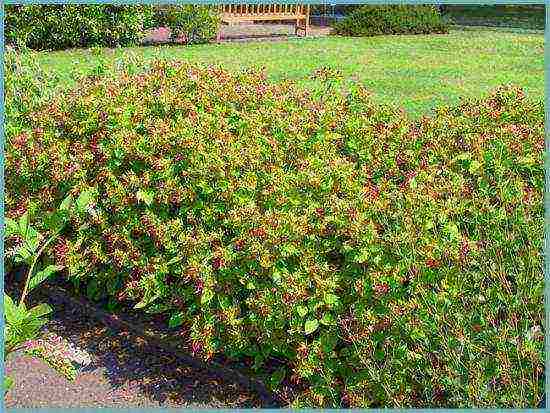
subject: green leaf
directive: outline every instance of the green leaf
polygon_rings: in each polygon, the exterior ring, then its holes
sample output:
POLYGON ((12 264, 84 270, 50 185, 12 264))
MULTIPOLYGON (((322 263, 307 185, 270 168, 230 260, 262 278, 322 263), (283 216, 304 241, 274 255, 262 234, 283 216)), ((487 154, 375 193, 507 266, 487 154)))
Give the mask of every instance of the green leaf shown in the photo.
POLYGON ((290 243, 287 243, 281 247, 281 251, 282 257, 289 257, 297 254, 300 252, 296 246, 290 243))
POLYGON ((274 281, 276 284, 280 284, 281 280, 281 272, 279 270, 275 269, 273 272, 272 277, 274 281))
POLYGON ((143 308, 150 304, 160 296, 159 294, 156 294, 151 297, 152 296, 147 295, 139 302, 132 308, 137 309, 143 308))
POLYGON ((29 264, 39 247, 41 238, 40 234, 33 228, 29 224, 28 214, 26 213, 21 216, 17 222, 6 218, 6 236, 16 235, 24 239, 22 244, 18 249, 14 261, 17 263, 25 262, 29 264))
POLYGON ((225 310, 230 308, 232 303, 230 298, 227 296, 222 294, 218 294, 218 300, 220 307, 221 308, 225 310))
POLYGON ((5 376, 4 381, 4 392, 7 393, 13 385, 14 383, 14 379, 9 376, 5 376))
POLYGON ((163 313, 169 310, 171 308, 166 304, 165 304, 158 302, 160 303, 150 303, 146 309, 144 311, 145 313, 150 314, 158 314, 163 313))
POLYGON ((82 213, 86 212, 88 206, 92 204, 95 200, 95 191, 91 189, 89 189, 82 192, 81 192, 76 201, 75 205, 78 212, 82 213))
POLYGON ((27 312, 34 317, 39 318, 51 313, 52 312, 52 308, 47 304, 43 303, 36 306, 32 308, 27 312))
POLYGON ((465 152, 460 154, 454 159, 459 160, 467 160, 471 159, 471 153, 467 152, 465 152))
POLYGON ((24 238, 24 247, 30 254, 34 254, 37 250, 39 246, 41 237, 39 233, 33 228, 29 226, 27 226, 26 231, 24 238))
POLYGON ((298 314, 300 317, 304 317, 308 312, 308 311, 307 307, 300 305, 296 308, 298 314))
POLYGON ((315 319, 310 319, 306 321, 304 327, 305 334, 308 335, 316 331, 319 325, 319 322, 315 319))
POLYGON ((73 196, 69 194, 61 203, 59 207, 59 210, 64 211, 69 211, 73 204, 74 200, 73 196))
POLYGON ((283 368, 279 368, 271 375, 270 380, 270 384, 273 389, 276 389, 281 383, 284 379, 285 375, 285 369, 283 368))
POLYGON ((214 295, 214 292, 210 289, 205 289, 202 294, 201 299, 201 304, 203 304, 204 305, 209 303, 212 299, 214 295))
POLYGON ((140 201, 144 202, 147 206, 151 206, 153 202, 154 198, 153 193, 151 192, 147 192, 142 190, 138 190, 136 194, 136 198, 140 201))
POLYGON ((115 299, 112 297, 110 297, 105 307, 106 307, 107 311, 112 312, 116 311, 119 305, 119 302, 115 299))
POLYGON ((8 324, 12 324, 15 323, 18 318, 18 310, 13 301, 7 294, 4 294, 4 313, 6 320, 8 324))
POLYGON ((176 263, 177 263, 183 259, 182 257, 178 256, 173 258, 167 262, 167 266, 170 266, 176 263))
POLYGON ((19 235, 24 238, 26 238, 27 232, 27 230, 29 226, 29 221, 28 214, 26 211, 19 219, 18 223, 19 229, 19 235))
POLYGON ((45 218, 43 222, 45 227, 50 230, 54 232, 62 229, 69 221, 69 213, 65 210, 57 210, 45 218))
POLYGON ((63 269, 63 266, 55 265, 49 265, 44 269, 35 274, 29 281, 28 287, 28 291, 31 291, 52 275, 63 269))
POLYGON ((265 359, 265 357, 260 353, 258 353, 254 355, 254 362, 253 369, 257 369, 264 363, 265 359))
POLYGON ((451 239, 459 239, 459 230, 456 224, 453 223, 449 221, 446 225, 445 228, 448 234, 450 235, 451 239))
POLYGON ((337 336, 331 333, 323 332, 320 337, 321 348, 325 354, 328 354, 332 352, 336 346, 337 342, 337 336))
POLYGON ((94 278, 86 285, 86 293, 87 297, 91 299, 95 299, 99 290, 97 282, 94 278))
POLYGON ((409 185, 411 189, 415 190, 418 186, 417 180, 416 178, 412 178, 409 182, 409 185))
POLYGON ((18 222, 14 220, 6 217, 5 220, 5 238, 15 235, 19 235, 19 227, 18 222))
POLYGON ((317 310, 325 305, 325 303, 323 300, 315 298, 316 299, 310 300, 310 301, 308 305, 310 310, 315 312, 317 310))
POLYGON ((140 309, 145 307, 148 303, 148 301, 146 300, 142 300, 132 307, 135 309, 140 309))
POLYGON ((361 248, 363 249, 360 249, 357 255, 355 256, 354 261, 358 263, 364 263, 368 261, 370 257, 370 253, 369 249, 365 248, 361 248))
POLYGON ((332 314, 328 312, 326 313, 325 313, 320 321, 323 325, 328 325, 326 326, 332 325, 336 325, 336 322, 332 314))
POLYGON ((385 353, 383 348, 379 348, 374 352, 374 356, 375 360, 380 361, 384 360, 385 356, 385 353))
POLYGON ((49 321, 47 319, 30 317, 25 320, 21 327, 23 328, 23 341, 26 341, 35 338, 37 334, 41 327, 49 321))
POLYGON ((181 313, 176 313, 172 315, 169 320, 168 325, 170 328, 174 328, 179 326, 183 324, 183 318, 181 313))
POLYGON ((475 161, 472 161, 468 169, 469 169, 469 172, 473 174, 474 173, 481 167, 481 165, 478 161, 474 160, 475 161))
POLYGON ((337 305, 339 301, 339 297, 337 295, 329 293, 326 293, 324 299, 325 303, 331 305, 337 305))

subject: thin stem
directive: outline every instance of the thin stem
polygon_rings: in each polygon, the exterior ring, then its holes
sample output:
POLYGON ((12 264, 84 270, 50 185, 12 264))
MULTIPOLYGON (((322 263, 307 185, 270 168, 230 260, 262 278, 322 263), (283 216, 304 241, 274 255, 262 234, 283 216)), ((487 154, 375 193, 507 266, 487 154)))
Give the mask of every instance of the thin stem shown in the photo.
POLYGON ((56 239, 61 232, 65 226, 62 226, 54 233, 40 249, 34 257, 28 272, 24 287, 19 304, 20 307, 25 299, 28 292, 28 285, 34 271, 34 268, 38 260, 47 246, 56 239))

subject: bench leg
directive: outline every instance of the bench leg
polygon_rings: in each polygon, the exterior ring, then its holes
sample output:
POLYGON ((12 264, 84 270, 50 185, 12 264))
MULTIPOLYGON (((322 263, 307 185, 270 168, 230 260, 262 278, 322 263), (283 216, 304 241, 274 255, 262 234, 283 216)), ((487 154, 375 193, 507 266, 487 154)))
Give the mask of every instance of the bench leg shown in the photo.
POLYGON ((303 22, 303 27, 300 23, 300 19, 296 21, 295 30, 295 34, 298 35, 298 31, 301 30, 303 31, 303 37, 307 37, 309 32, 309 20, 307 17, 303 22))
POLYGON ((304 36, 307 37, 309 33, 310 21, 310 7, 309 3, 306 7, 306 11, 305 24, 305 32, 304 36))
POLYGON ((305 30, 305 26, 301 26, 300 24, 300 20, 296 20, 295 27, 295 35, 298 35, 299 30, 305 30))

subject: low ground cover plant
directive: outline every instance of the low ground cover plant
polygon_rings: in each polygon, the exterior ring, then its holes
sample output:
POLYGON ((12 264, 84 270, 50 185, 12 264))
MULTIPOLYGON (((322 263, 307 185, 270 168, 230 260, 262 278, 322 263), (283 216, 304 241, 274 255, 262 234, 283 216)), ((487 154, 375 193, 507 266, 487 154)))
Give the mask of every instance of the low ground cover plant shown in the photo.
POLYGON ((442 18, 437 8, 433 6, 393 5, 386 6, 366 5, 354 9, 343 19, 334 23, 334 29, 337 34, 349 36, 372 36, 386 34, 418 34, 441 33, 448 33, 448 22, 442 18))
POLYGON ((543 348, 543 277, 542 273, 544 112, 542 103, 528 100, 519 88, 504 85, 482 99, 465 101, 457 107, 440 107, 434 115, 411 121, 401 110, 375 104, 362 86, 342 83, 336 72, 322 69, 313 74, 324 86, 308 92, 289 82, 269 83, 261 70, 229 73, 220 68, 157 61, 149 71, 113 79, 93 77, 46 103, 7 135, 6 170, 6 211, 12 220, 28 212, 38 218, 46 216, 64 197, 86 197, 88 207, 73 215, 56 242, 44 254, 66 269, 66 276, 91 297, 129 302, 137 308, 166 314, 166 320, 190 352, 207 360, 220 352, 234 358, 251 357, 260 368, 274 358, 285 362, 273 375, 270 383, 291 382, 305 389, 294 405, 375 407, 380 406, 522 406, 534 406, 542 396, 543 348))
MULTIPOLYGON (((27 269, 22 290, 17 304, 8 294, 4 294, 4 316, 5 322, 4 335, 5 339, 4 358, 11 356, 17 351, 23 349, 32 340, 38 336, 42 327, 47 321, 47 316, 52 310, 48 304, 39 304, 28 309, 26 301, 28 294, 39 286, 50 277, 62 270, 63 266, 43 262, 43 254, 50 245, 54 243, 69 221, 72 211, 85 208, 87 197, 85 191, 75 203, 71 195, 64 199, 60 206, 45 217, 42 226, 47 236, 35 229, 27 212, 19 216, 17 220, 6 218, 5 229, 5 237, 12 240, 12 247, 6 251, 6 270, 10 271, 13 265, 18 266, 24 265, 27 269)), ((13 379, 7 375, 4 384, 4 390, 6 393, 13 384, 13 379)), ((41 357, 39 352, 28 352, 35 357, 41 357)), ((52 356, 48 359, 54 364, 56 358, 52 356)))

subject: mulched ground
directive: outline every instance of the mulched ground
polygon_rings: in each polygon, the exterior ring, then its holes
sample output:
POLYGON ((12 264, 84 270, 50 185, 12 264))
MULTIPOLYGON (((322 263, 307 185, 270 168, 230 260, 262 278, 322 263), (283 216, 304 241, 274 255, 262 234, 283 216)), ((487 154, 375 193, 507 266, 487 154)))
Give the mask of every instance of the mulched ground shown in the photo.
MULTIPOLYGON (((293 24, 264 24, 243 23, 230 26, 228 25, 222 25, 221 30, 221 41, 244 41, 267 40, 284 40, 290 37, 296 37, 293 24)), ((150 31, 144 40, 144 44, 159 44, 169 42, 170 36, 170 30, 167 28, 158 28, 150 31)), ((331 28, 326 26, 316 26, 310 26, 308 37, 317 37, 326 36, 331 33, 331 28)), ((184 39, 178 39, 175 43, 185 43, 184 39)))
POLYGON ((82 313, 78 308, 72 308, 59 302, 50 302, 55 312, 43 333, 54 333, 71 343, 79 349, 89 354, 92 363, 79 369, 75 381, 69 381, 42 361, 34 359, 22 353, 16 353, 6 361, 6 373, 14 378, 15 383, 5 399, 6 407, 34 408, 47 407, 162 407, 233 408, 262 407, 258 397, 234 383, 229 383, 183 364, 176 358, 151 347, 145 342, 127 332, 114 333, 98 322, 82 313))

